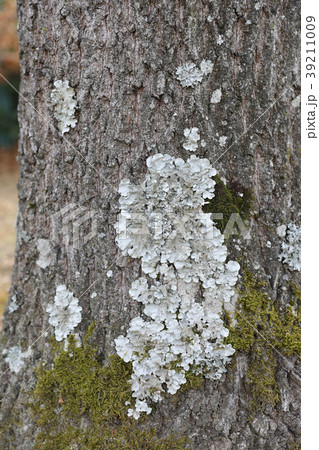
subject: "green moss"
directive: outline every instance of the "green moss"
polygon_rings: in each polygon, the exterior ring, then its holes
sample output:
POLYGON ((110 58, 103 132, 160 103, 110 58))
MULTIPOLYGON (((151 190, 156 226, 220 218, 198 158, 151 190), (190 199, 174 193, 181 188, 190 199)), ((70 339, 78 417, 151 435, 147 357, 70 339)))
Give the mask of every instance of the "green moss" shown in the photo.
POLYGON ((116 355, 111 355, 106 366, 101 364, 97 357, 95 348, 89 343, 93 328, 90 328, 84 340, 83 345, 79 346, 72 335, 68 340, 68 348, 64 349, 62 344, 54 342, 52 346, 55 354, 53 367, 41 366, 36 372, 37 381, 36 386, 31 395, 29 406, 32 410, 39 428, 35 444, 36 449, 48 449, 63 450, 75 448, 92 449, 178 449, 185 448, 185 438, 179 439, 171 437, 164 439, 157 438, 155 429, 147 427, 142 418, 139 422, 126 416, 128 407, 125 402, 134 403, 129 382, 132 370, 131 365, 126 363, 116 355))
POLYGON ((288 450, 301 450, 301 443, 299 440, 298 442, 294 442, 290 444, 288 444, 288 450))
MULTIPOLYGON (((7 448, 10 450, 13 448, 11 444, 8 439, 8 434, 10 437, 10 434, 14 432, 15 429, 22 426, 22 424, 18 417, 18 412, 15 408, 8 411, 4 415, 2 419, 1 427, 0 432, 0 448, 7 448)), ((0 402, 0 407, 2 406, 2 402, 0 402)))
POLYGON ((263 410, 266 405, 274 406, 280 400, 279 391, 275 376, 277 364, 273 352, 269 349, 260 348, 260 349, 250 360, 248 368, 249 387, 252 397, 251 402, 252 410, 263 410))
POLYGON ((215 195, 213 199, 209 200, 209 203, 204 206, 203 211, 207 213, 223 214, 223 219, 215 219, 216 227, 223 233, 232 214, 235 213, 239 214, 244 223, 249 220, 253 202, 253 196, 251 190, 242 186, 237 182, 233 182, 229 183, 229 186, 226 186, 217 174, 214 178, 215 184, 215 195))
POLYGON ((286 355, 300 355, 300 292, 297 287, 291 286, 291 303, 284 313, 280 313, 277 304, 270 299, 265 292, 265 283, 257 281, 250 272, 246 270, 244 275, 243 288, 239 293, 235 315, 236 324, 232 325, 229 315, 225 314, 224 319, 230 331, 227 341, 239 352, 245 352, 249 354, 249 361, 248 374, 250 391, 252 396, 252 409, 263 409, 266 404, 275 405, 279 400, 279 392, 275 377, 277 365, 276 354, 276 349, 286 355))
POLYGON ((187 381, 186 382, 181 388, 182 389, 179 390, 184 391, 191 389, 197 389, 201 387, 203 383, 204 379, 203 375, 201 374, 197 374, 194 372, 190 370, 191 371, 186 372, 185 376, 187 381))

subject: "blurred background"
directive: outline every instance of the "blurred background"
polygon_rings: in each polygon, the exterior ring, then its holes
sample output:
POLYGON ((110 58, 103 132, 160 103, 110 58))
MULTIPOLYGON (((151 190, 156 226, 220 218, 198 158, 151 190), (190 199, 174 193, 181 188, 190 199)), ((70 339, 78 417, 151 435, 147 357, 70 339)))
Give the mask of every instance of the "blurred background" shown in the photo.
POLYGON ((17 90, 19 86, 19 66, 16 9, 16 0, 0 0, 0 75, 0 119, 0 322, 6 302, 11 281, 11 273, 14 259, 15 239, 15 230, 14 225, 17 213, 17 197, 18 165, 16 158, 17 152, 18 131, 17 112, 18 95, 6 81, 2 77, 3 75, 17 90))

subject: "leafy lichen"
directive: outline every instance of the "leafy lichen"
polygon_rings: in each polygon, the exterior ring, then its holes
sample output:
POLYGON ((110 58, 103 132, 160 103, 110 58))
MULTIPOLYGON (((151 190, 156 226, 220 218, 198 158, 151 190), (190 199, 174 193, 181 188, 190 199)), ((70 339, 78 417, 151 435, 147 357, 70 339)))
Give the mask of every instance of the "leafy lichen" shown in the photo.
POLYGON ((230 302, 240 267, 237 261, 227 261, 227 251, 223 237, 208 214, 201 212, 206 198, 213 198, 216 172, 208 160, 192 155, 187 161, 158 153, 147 159, 148 172, 143 182, 137 186, 128 179, 122 179, 119 188, 121 210, 115 227, 117 231, 116 241, 123 254, 141 258, 141 271, 150 278, 142 276, 132 283, 129 296, 144 305, 143 315, 132 318, 125 335, 119 335, 115 340, 117 354, 126 362, 132 362, 133 371, 131 383, 133 394, 136 399, 134 408, 128 408, 128 413, 137 419, 141 412, 152 413, 150 402, 159 402, 164 391, 174 395, 186 381, 186 372, 191 368, 209 379, 220 379, 235 349, 223 343, 223 339, 228 333, 218 315, 221 311, 223 302, 230 302), (147 233, 137 234, 133 231, 137 215, 147 228, 147 233), (155 227, 154 217, 160 218, 155 227), (183 231, 178 227, 183 221, 183 231), (169 366, 174 361, 177 367, 169 366), (145 351, 145 346, 149 347, 149 351, 145 351))
POLYGON ((68 345, 66 349, 62 344, 55 342, 53 348, 55 355, 53 367, 49 368, 42 366, 36 372, 37 381, 35 389, 31 392, 31 401, 29 405, 32 410, 39 428, 35 444, 36 449, 51 449, 62 450, 75 448, 96 449, 178 449, 185 448, 185 438, 180 439, 171 437, 164 439, 157 438, 155 429, 146 426, 143 420, 136 421, 127 417, 127 402, 133 402, 129 380, 132 372, 131 363, 125 363, 118 355, 111 355, 107 365, 103 366, 96 355, 96 351, 90 343, 90 338, 93 331, 91 327, 80 346, 72 334, 68 339, 68 345))
POLYGON ((244 276, 243 287, 239 294, 235 316, 236 324, 232 324, 229 316, 225 313, 225 320, 228 325, 230 332, 226 342, 231 344, 238 352, 245 352, 249 354, 248 376, 252 400, 251 404, 254 410, 261 410, 268 404, 274 406, 279 400, 279 392, 275 376, 277 367, 276 350, 288 356, 300 354, 300 291, 296 286, 291 285, 292 300, 284 313, 280 312, 277 304, 270 299, 265 292, 265 283, 256 280, 247 269, 244 276))

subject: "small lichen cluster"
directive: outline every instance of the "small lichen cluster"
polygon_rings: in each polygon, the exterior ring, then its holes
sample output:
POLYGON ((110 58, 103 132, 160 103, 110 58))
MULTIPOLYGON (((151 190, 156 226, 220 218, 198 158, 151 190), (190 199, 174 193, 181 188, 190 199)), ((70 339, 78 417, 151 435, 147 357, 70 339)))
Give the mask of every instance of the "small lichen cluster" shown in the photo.
POLYGON ((189 151, 194 152, 197 150, 198 146, 198 141, 200 140, 200 136, 198 132, 198 128, 194 127, 195 128, 185 129, 184 131, 184 135, 186 139, 185 143, 183 143, 183 147, 184 149, 189 151))
POLYGON ((219 139, 219 144, 222 148, 223 147, 226 145, 227 137, 225 136, 221 136, 219 139))
POLYGON ((129 291, 132 298, 145 305, 144 314, 146 318, 137 317, 132 320, 126 336, 120 336, 115 341, 118 354, 127 362, 132 362, 133 372, 131 380, 133 395, 136 399, 135 406, 127 412, 137 418, 141 412, 151 413, 150 401, 159 401, 165 391, 174 394, 186 380, 186 372, 190 370, 196 373, 202 373, 209 378, 218 379, 225 371, 225 365, 234 351, 230 345, 224 345, 222 341, 228 332, 219 316, 223 305, 232 299, 240 265, 233 260, 226 263, 227 250, 223 243, 223 237, 208 214, 201 212, 206 198, 213 199, 215 183, 212 178, 216 173, 207 159, 202 159, 192 156, 186 162, 180 158, 176 159, 168 155, 157 154, 147 159, 149 172, 141 185, 135 186, 125 178, 119 186, 121 211, 117 225, 117 243, 125 255, 141 259, 143 272, 155 281, 150 282, 144 277, 136 280, 129 291), (137 230, 137 223, 143 223, 143 227, 137 230))
POLYGON ((54 326, 56 339, 58 341, 65 339, 68 335, 81 321, 81 315, 82 307, 78 305, 78 299, 74 297, 73 293, 68 290, 65 285, 59 285, 56 290, 56 294, 54 298, 54 303, 49 305, 46 310, 49 314, 49 323, 54 326))
POLYGON ((19 310, 19 305, 17 303, 17 299, 16 295, 13 295, 11 298, 11 300, 9 304, 8 305, 8 310, 10 314, 11 314, 17 310, 18 308, 19 310))
POLYGON ((294 270, 301 271, 301 228, 292 222, 288 224, 286 232, 286 237, 285 241, 281 245, 281 253, 279 256, 279 260, 287 264, 294 270))
POLYGON ((232 345, 237 351, 248 353, 249 357, 248 374, 249 384, 252 397, 251 403, 253 410, 263 409, 267 404, 274 405, 279 401, 279 392, 275 376, 276 375, 277 361, 280 357, 274 349, 278 350, 285 355, 299 355, 301 350, 300 309, 300 291, 295 286, 291 286, 292 301, 284 313, 280 313, 277 304, 269 298, 265 292, 265 283, 256 280, 250 271, 246 270, 243 281, 243 286, 239 293, 235 315, 235 322, 234 326, 226 313, 226 319, 230 331, 226 341, 232 345))
POLYGON ((106 449, 146 449, 155 450, 180 449, 184 448, 185 439, 169 437, 165 439, 158 439, 155 429, 145 426, 140 427, 137 422, 127 417, 126 413, 127 409, 126 403, 132 400, 131 389, 128 381, 131 374, 131 364, 126 363, 116 355, 111 355, 106 365, 102 364, 90 342, 93 330, 91 326, 80 347, 74 337, 69 335, 67 348, 62 344, 56 342, 52 345, 55 355, 54 364, 47 367, 43 365, 36 371, 37 382, 29 403, 38 427, 34 449, 61 450, 76 448, 81 448, 89 450, 106 449))
POLYGON ((213 93, 211 97, 211 100, 210 100, 212 104, 216 104, 220 102, 222 95, 221 89, 216 89, 213 93))
POLYGON ((37 242, 37 249, 39 253, 39 257, 36 263, 40 268, 44 269, 50 265, 51 261, 51 248, 50 241, 47 239, 39 239, 37 242))
POLYGON ((214 178, 215 186, 214 196, 203 208, 203 212, 210 212, 216 214, 222 214, 222 219, 216 219, 216 226, 223 234, 232 213, 238 213, 244 222, 249 220, 253 202, 253 196, 250 189, 242 186, 237 182, 231 182, 227 186, 217 174, 214 178))
POLYGON ((74 98, 75 93, 73 88, 69 86, 69 81, 56 80, 54 83, 55 88, 52 90, 51 95, 52 104, 55 108, 54 111, 54 115, 58 122, 58 127, 62 134, 62 135, 70 130, 70 127, 74 128, 77 122, 74 115, 77 106, 77 102, 74 98))
POLYGON ((200 65, 200 70, 194 63, 188 62, 178 67, 176 71, 176 75, 178 80, 179 80, 182 87, 194 87, 203 81, 203 76, 212 73, 213 67, 213 63, 209 60, 203 60, 200 65))
POLYGON ((200 65, 200 69, 203 75, 207 75, 211 73, 212 73, 213 68, 213 64, 212 61, 208 60, 202 60, 201 64, 200 65))
POLYGON ((30 356, 31 352, 31 350, 25 351, 27 352, 22 352, 21 347, 18 345, 12 347, 8 349, 4 349, 2 353, 5 357, 4 359, 5 361, 9 366, 10 371, 15 373, 18 374, 24 365, 25 364, 24 359, 29 356, 30 356))

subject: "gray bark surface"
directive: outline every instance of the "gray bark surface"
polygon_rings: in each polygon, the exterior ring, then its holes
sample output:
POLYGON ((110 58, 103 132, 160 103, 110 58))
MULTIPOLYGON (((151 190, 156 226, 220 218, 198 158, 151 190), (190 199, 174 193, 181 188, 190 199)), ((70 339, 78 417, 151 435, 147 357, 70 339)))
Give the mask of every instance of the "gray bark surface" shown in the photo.
MULTIPOLYGON (((294 282, 297 274, 278 261, 281 240, 275 231, 278 225, 299 220, 299 110, 290 103, 300 94, 299 46, 299 1, 262 0, 259 9, 254 1, 163 0, 159 2, 142 0, 108 1, 18 0, 18 29, 20 45, 21 75, 19 114, 20 130, 19 153, 20 169, 16 256, 10 295, 16 295, 20 309, 11 314, 6 310, 3 321, 2 348, 34 343, 32 355, 18 375, 10 372, 6 363, 2 362, 0 422, 5 426, 12 410, 20 422, 8 427, 0 438, 1 448, 31 449, 37 429, 25 404, 30 390, 35 386, 34 368, 51 357, 48 336, 42 334, 49 328, 46 306, 53 301, 57 285, 64 284, 74 293, 83 309, 83 319, 79 327, 81 334, 94 320, 97 333, 95 344, 102 359, 114 350, 113 339, 128 328, 129 321, 139 312, 139 305, 128 296, 129 285, 141 274, 139 261, 123 257, 116 245, 114 225, 119 208, 117 191, 120 180, 127 177, 136 183, 145 176, 147 156, 160 152, 186 159, 190 154, 182 148, 184 128, 198 127, 201 137, 208 145, 199 148, 196 154, 209 159, 220 175, 253 189, 255 199, 248 239, 239 241, 240 250, 229 244, 230 258, 236 260, 243 256, 261 279, 268 280, 268 294, 283 307, 288 301, 282 277, 286 274, 294 282), (60 230, 58 239, 52 241, 52 216, 71 203, 95 213, 98 234, 87 242, 82 238, 79 248, 69 255, 60 230), (78 100, 77 125, 63 138, 50 124, 56 126, 50 96, 54 80, 69 80, 78 100), (175 74, 177 67, 189 60, 199 65, 204 58, 214 62, 213 73, 206 76, 196 88, 182 88, 175 74), (52 249, 52 264, 43 270, 38 265, 37 239, 51 239, 52 249), (222 101, 215 106, 210 103, 212 91, 222 89, 222 101), (219 144, 219 136, 227 136, 227 147, 221 148, 219 144), (113 278, 106 278, 106 268, 113 264, 113 278), (224 43, 217 45, 219 34, 223 37, 224 43), (235 144, 219 159, 224 150, 231 144, 235 144), (273 243, 271 249, 266 246, 268 239, 273 243)), ((160 437, 175 432, 188 435, 192 449, 283 449, 299 440, 299 384, 291 371, 292 366, 299 372, 299 361, 289 357, 290 364, 278 355, 279 368, 276 375, 282 401, 274 408, 268 408, 250 420, 247 380, 247 357, 237 354, 237 365, 218 382, 206 381, 202 388, 184 393, 182 402, 162 401, 149 421, 157 426, 160 437)), ((90 232, 91 223, 87 220, 80 229, 83 237, 90 232)))

